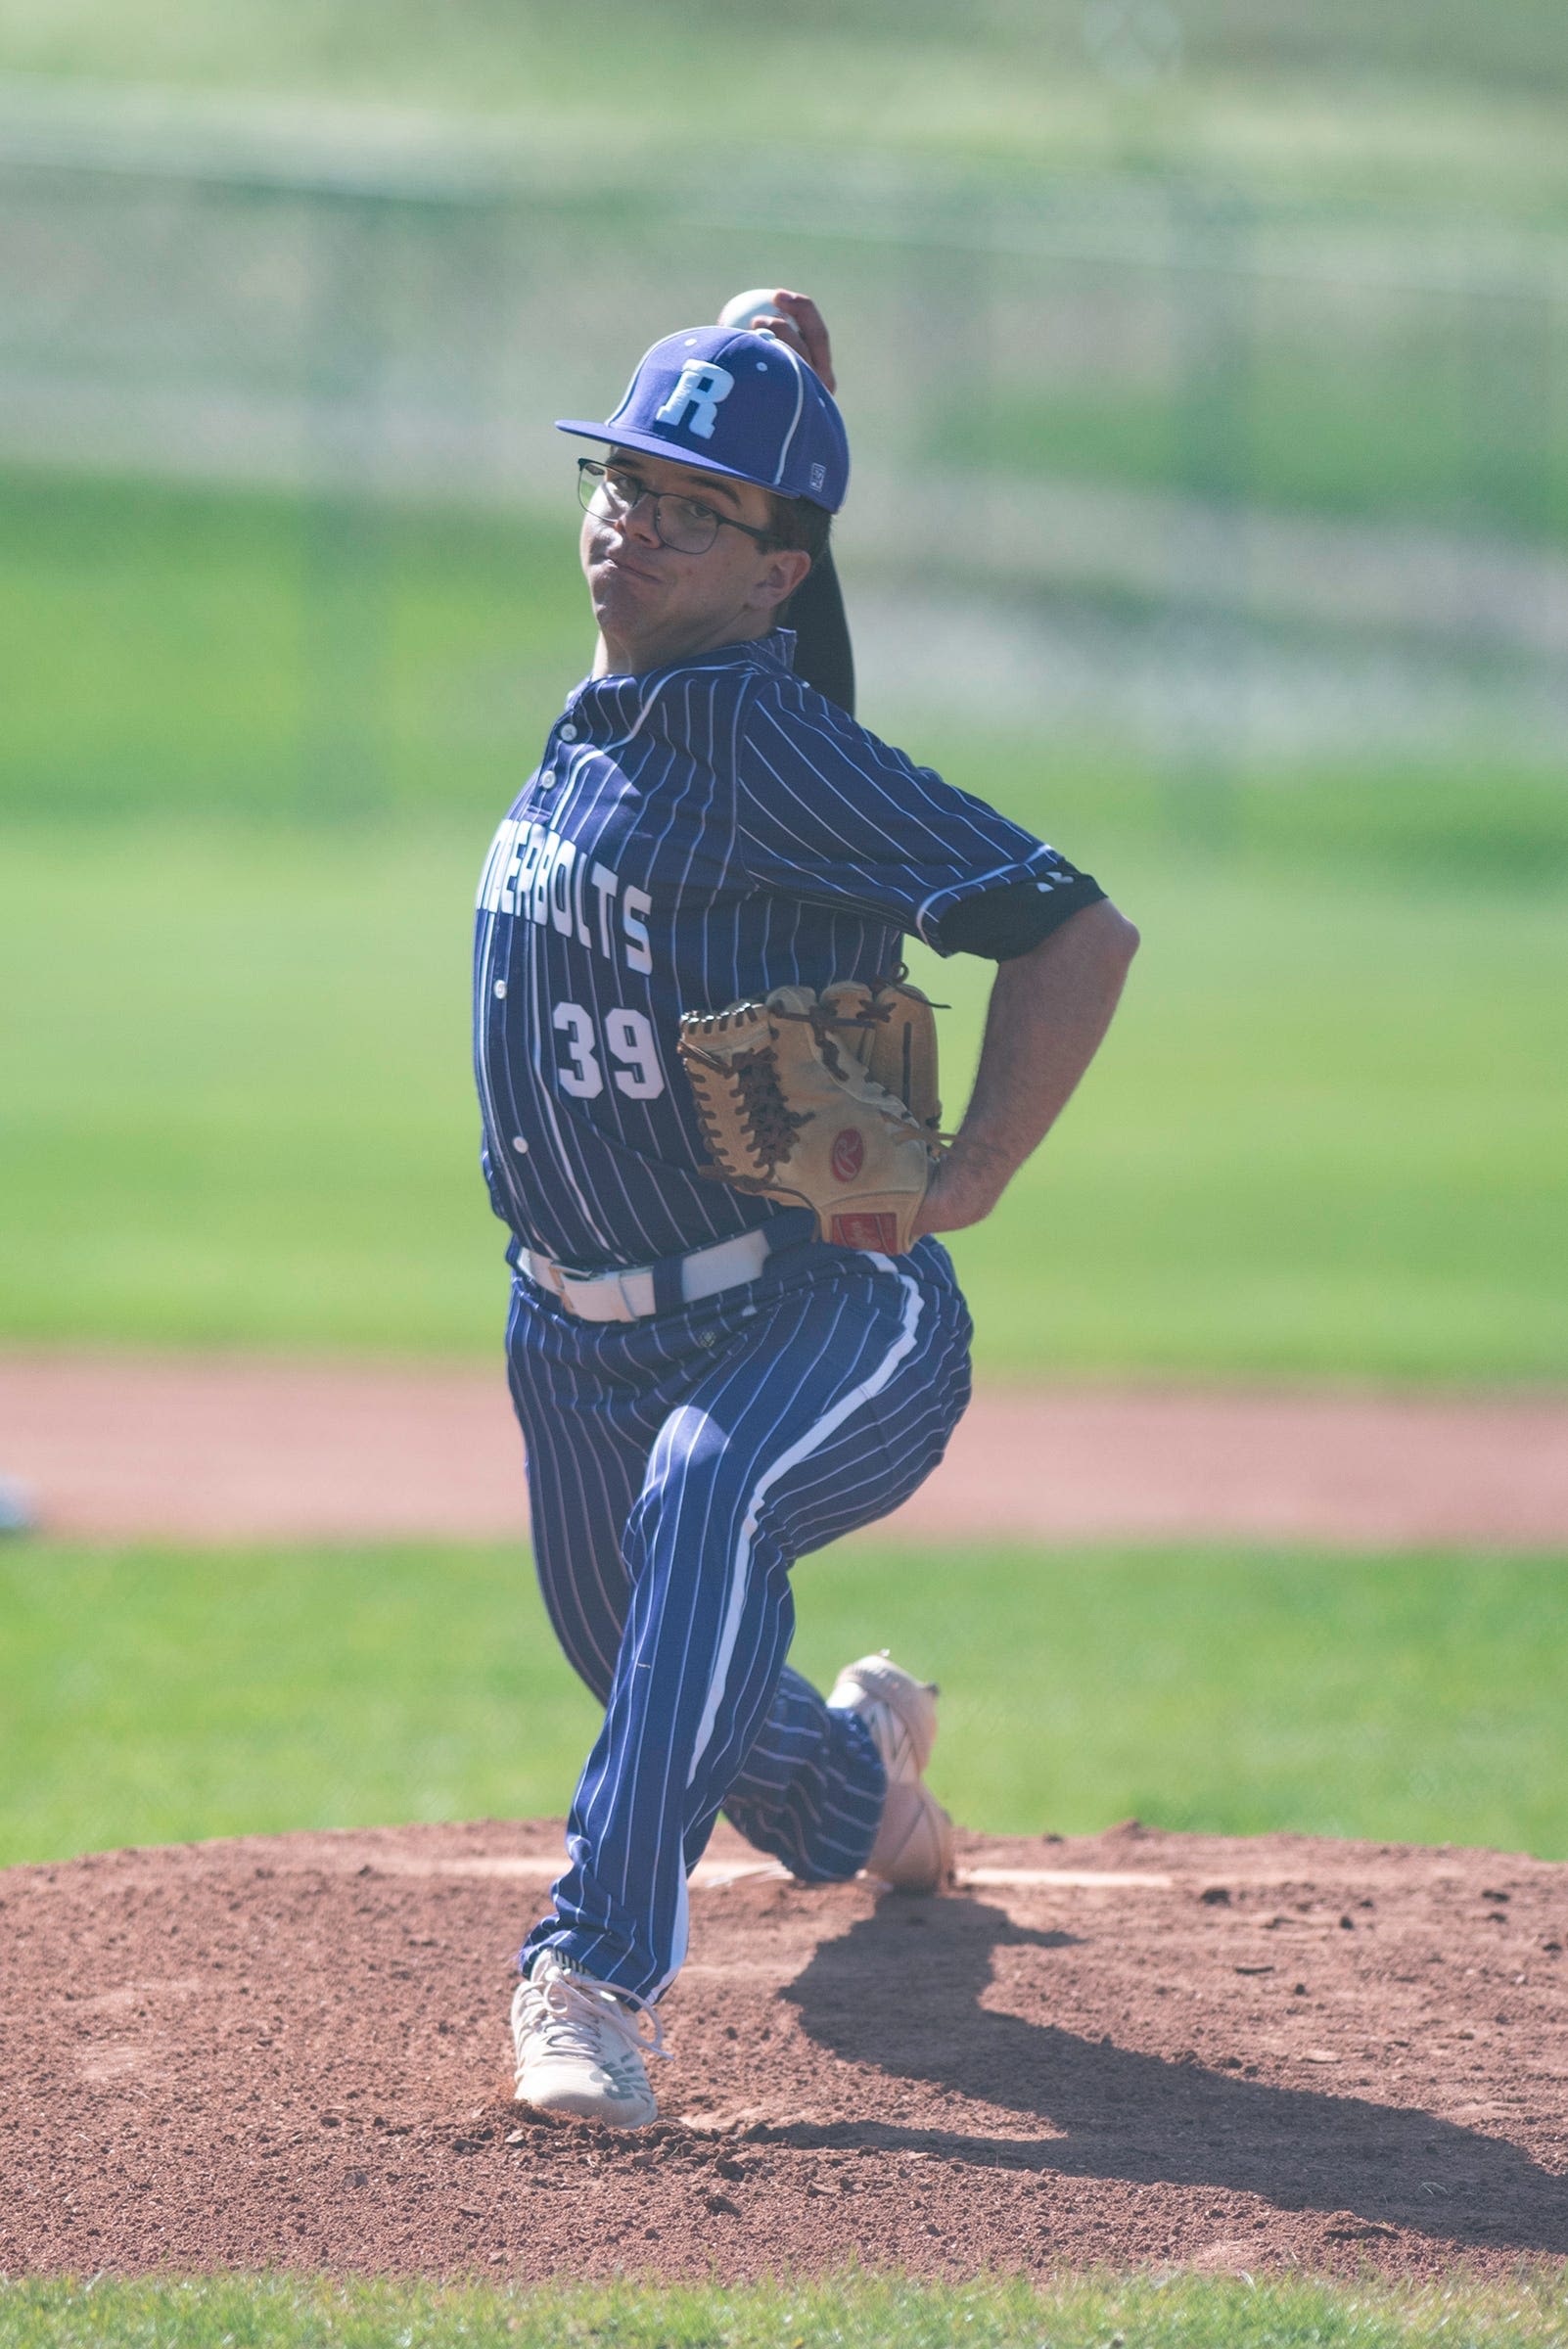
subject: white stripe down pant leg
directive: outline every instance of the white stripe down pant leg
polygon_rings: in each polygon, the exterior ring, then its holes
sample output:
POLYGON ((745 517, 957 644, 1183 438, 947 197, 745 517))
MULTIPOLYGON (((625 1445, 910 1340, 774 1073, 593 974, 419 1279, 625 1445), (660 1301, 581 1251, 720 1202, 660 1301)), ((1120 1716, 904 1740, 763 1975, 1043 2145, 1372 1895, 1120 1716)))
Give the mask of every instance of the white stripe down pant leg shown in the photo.
POLYGON ((569 1864, 522 1955, 556 1946, 598 1977, 647 1998, 676 1973, 686 1951, 685 1882, 722 1807, 747 1838, 809 1881, 853 1876, 871 1850, 886 1789, 881 1764, 857 1717, 833 1711, 786 1660, 795 1622, 789 1571, 794 1559, 896 1508, 936 1465, 968 1399, 968 1314, 942 1248, 929 1241, 898 1261, 816 1248, 798 1253, 789 1271, 637 1324, 581 1324, 521 1285, 508 1335, 513 1393, 527 1442, 535 1558, 550 1618, 575 1667, 606 1704, 604 1724, 576 1791, 569 1825, 569 1864))

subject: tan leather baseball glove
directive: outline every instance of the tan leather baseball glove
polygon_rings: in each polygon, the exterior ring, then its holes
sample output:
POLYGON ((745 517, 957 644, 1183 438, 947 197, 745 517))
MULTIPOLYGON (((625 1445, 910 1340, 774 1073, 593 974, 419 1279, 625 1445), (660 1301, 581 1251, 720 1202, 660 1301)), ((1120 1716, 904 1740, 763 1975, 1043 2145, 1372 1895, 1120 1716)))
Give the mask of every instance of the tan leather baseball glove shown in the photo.
POLYGON ((834 983, 820 992, 802 987, 777 988, 761 1002, 738 1002, 717 1013, 689 1013, 682 1018, 678 1044, 717 1175, 742 1189, 813 1210, 822 1241, 897 1255, 912 1246, 914 1222, 940 1151, 935 1022, 930 1001, 905 983, 834 983))

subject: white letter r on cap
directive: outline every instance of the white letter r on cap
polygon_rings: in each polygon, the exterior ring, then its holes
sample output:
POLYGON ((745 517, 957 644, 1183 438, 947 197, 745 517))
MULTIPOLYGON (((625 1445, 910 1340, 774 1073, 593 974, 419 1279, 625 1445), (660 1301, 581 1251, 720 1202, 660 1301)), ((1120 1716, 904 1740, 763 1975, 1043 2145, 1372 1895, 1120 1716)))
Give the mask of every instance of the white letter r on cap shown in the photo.
POLYGON ((734 378, 727 370, 710 362, 688 361, 669 398, 657 412, 657 421, 682 426, 688 409, 696 410, 685 427, 695 437, 706 440, 713 438, 717 404, 733 391, 734 378))

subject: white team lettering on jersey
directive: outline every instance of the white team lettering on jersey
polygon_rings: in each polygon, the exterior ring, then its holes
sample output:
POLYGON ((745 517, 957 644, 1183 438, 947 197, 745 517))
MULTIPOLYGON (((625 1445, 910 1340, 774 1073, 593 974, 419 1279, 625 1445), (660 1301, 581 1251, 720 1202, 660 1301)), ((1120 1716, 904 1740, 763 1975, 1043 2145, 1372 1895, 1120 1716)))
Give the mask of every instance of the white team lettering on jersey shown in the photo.
POLYGON ((553 1027, 565 1035, 571 1065, 559 1072, 559 1082, 563 1090, 574 1097, 585 1100, 596 1098, 603 1090, 603 1075, 596 1052, 592 1017, 583 1007, 572 1002, 556 1004, 552 1017, 553 1027))
POLYGON ((623 919, 626 936, 625 962, 629 970, 651 975, 653 965, 648 928, 642 917, 651 910, 652 899, 644 891, 628 885, 623 895, 623 919))
POLYGON ((620 876, 577 846, 536 820, 509 818, 499 828, 484 866, 478 900, 481 910, 511 915, 556 932, 614 960, 619 955, 628 971, 651 976, 654 967, 648 922, 653 900, 647 892, 628 884, 623 889, 620 876), (612 908, 620 898, 622 938, 618 943, 613 927, 612 908))
POLYGON ((609 905, 619 889, 619 875, 596 860, 591 867, 591 878, 597 901, 599 950, 608 957, 614 953, 609 917, 609 905))

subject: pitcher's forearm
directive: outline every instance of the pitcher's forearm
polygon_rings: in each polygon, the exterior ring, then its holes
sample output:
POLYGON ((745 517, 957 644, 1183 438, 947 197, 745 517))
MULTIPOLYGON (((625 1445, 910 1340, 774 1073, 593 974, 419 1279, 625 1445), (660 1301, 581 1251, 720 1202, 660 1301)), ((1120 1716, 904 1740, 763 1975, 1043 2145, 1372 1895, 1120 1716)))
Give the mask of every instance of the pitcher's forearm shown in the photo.
POLYGON ((1049 1131, 1098 1049, 1116 1008, 1138 939, 1137 931, 1106 900, 1076 914, 1029 953, 999 964, 989 1006, 984 1042, 971 1099, 956 1136, 934 1175, 920 1222, 924 1231, 956 1230, 989 1215, 1014 1174, 1049 1131))

